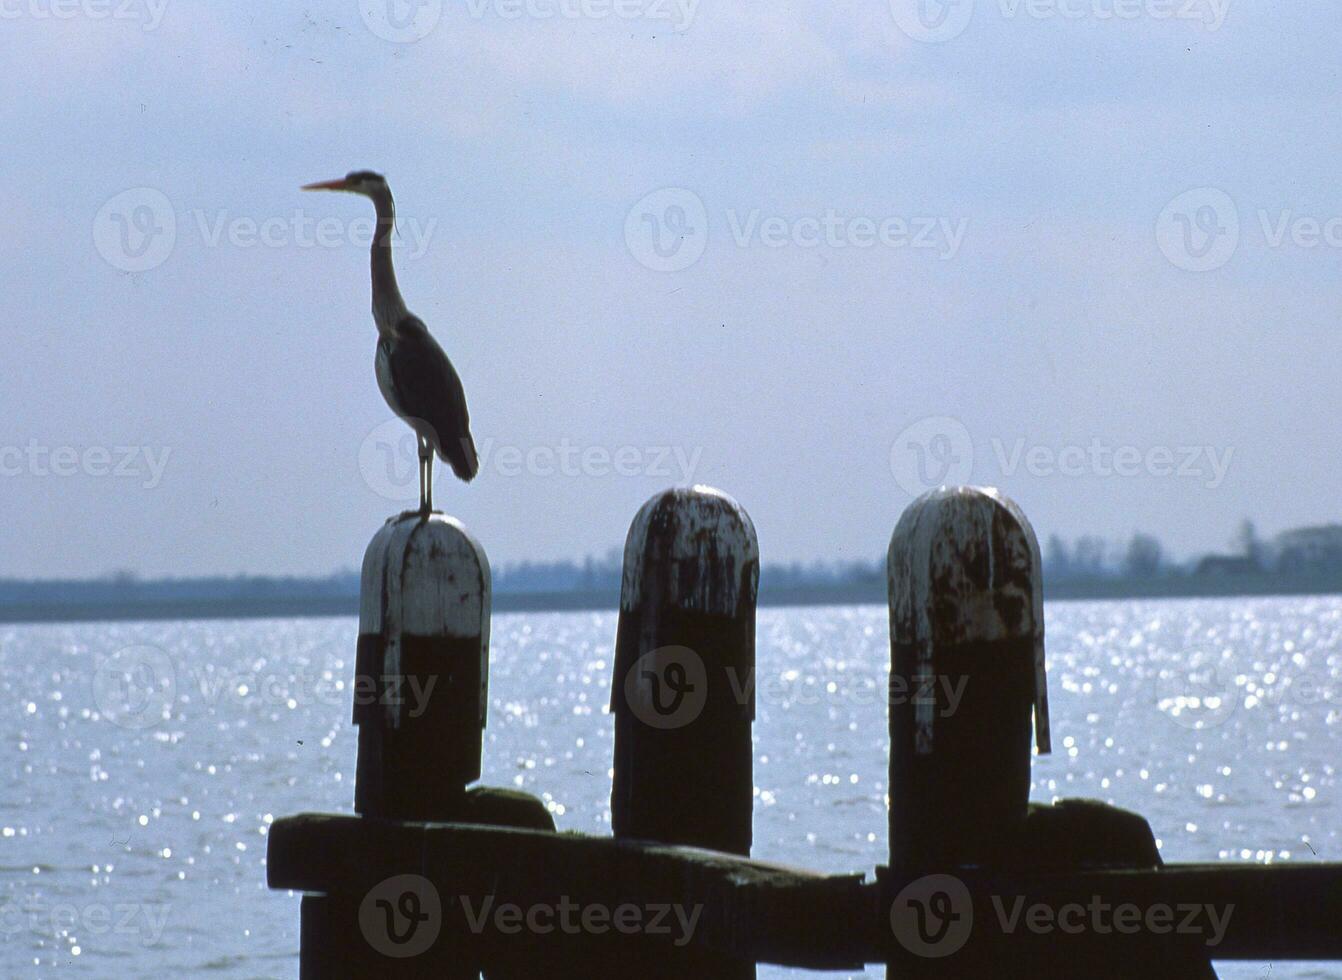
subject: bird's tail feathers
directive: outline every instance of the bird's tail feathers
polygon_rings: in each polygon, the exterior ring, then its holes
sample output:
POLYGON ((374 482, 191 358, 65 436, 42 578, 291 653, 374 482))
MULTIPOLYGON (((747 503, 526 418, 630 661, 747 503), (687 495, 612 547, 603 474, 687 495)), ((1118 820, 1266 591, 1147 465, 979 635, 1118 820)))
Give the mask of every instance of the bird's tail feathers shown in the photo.
POLYGON ((450 444, 441 447, 440 455, 450 466, 457 477, 464 481, 469 482, 478 474, 479 468, 478 454, 472 436, 468 433, 461 437, 456 445, 450 444))

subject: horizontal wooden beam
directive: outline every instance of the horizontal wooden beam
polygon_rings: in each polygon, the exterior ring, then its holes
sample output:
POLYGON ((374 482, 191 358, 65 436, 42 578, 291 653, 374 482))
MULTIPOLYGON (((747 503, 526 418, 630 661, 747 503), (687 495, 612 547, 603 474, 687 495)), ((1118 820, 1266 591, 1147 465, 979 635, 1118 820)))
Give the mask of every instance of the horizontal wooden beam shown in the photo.
MULTIPOLYGON (((681 937, 698 948, 762 962, 814 969, 846 969, 908 956, 891 927, 890 903, 915 877, 890 875, 877 884, 860 875, 824 875, 712 851, 627 840, 463 824, 409 822, 308 814, 276 820, 269 833, 268 878, 270 887, 359 896, 393 875, 417 874, 431 880, 440 894, 445 915, 460 919, 467 900, 477 910, 486 896, 525 908, 567 902, 577 906, 666 905, 698 910, 693 936, 681 937)), ((952 871, 971 897, 975 940, 1011 949, 1071 944, 1112 945, 1119 956, 1126 943, 1203 946, 1210 923, 1205 911, 1210 906, 1223 926, 1218 944, 1206 950, 1212 959, 1342 959, 1342 864, 1251 866, 1218 863, 1135 870, 1092 870, 1066 874, 984 873, 968 869, 952 871), (1147 911, 1158 906, 1172 909, 1165 934, 1144 926, 1133 932, 1109 929, 1118 906, 1134 907, 1145 924, 1147 911), (1196 936, 1176 931, 1195 906, 1203 910, 1196 936), (1079 934, 1059 924, 1085 924, 1079 934), (1031 924, 1031 908, 1045 909, 1031 924), (1039 932, 1041 920, 1055 923, 1039 932)))

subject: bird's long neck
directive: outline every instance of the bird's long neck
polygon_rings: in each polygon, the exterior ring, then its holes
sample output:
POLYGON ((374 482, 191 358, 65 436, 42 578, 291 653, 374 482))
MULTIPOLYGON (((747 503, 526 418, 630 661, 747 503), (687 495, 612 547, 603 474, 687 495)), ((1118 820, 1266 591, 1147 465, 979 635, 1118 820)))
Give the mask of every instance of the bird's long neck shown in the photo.
POLYGON ((408 313, 397 283, 392 256, 392 240, 395 222, 394 203, 389 193, 373 197, 377 215, 377 225, 371 248, 372 308, 375 322, 380 334, 389 334, 394 332, 396 326, 408 313))

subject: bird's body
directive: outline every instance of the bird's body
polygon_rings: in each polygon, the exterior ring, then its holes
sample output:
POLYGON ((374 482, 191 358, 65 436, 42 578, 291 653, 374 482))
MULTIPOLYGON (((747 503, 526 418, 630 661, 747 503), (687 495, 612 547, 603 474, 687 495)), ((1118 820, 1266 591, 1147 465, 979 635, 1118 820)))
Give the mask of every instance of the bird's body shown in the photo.
POLYGON ((375 204, 378 222, 371 249, 372 309, 379 336, 375 357, 375 373, 380 391, 391 409, 415 431, 419 445, 421 496, 421 511, 432 510, 432 467, 435 454, 450 465, 455 475, 468 482, 478 474, 478 458, 469 427, 469 415, 462 383, 449 358, 421 320, 407 310, 397 285, 392 259, 392 236, 394 228, 394 201, 384 178, 369 171, 356 171, 339 180, 309 185, 304 189, 347 191, 369 197, 375 204))
POLYGON ((455 475, 464 481, 470 481, 478 473, 478 458, 469 427, 469 417, 462 384, 450 360, 419 318, 408 313, 392 330, 381 334, 376 347, 375 370, 379 388, 391 409, 409 424, 452 469, 455 475))

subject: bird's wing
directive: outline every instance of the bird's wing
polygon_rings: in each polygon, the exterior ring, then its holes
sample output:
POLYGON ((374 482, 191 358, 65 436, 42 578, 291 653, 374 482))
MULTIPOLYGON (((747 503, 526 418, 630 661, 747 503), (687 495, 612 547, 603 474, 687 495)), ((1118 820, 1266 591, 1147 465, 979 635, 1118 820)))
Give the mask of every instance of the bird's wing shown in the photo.
POLYGON ((449 358, 419 319, 411 314, 401 320, 396 329, 397 340, 386 345, 386 364, 395 396, 392 408, 401 416, 421 423, 415 427, 432 442, 438 455, 450 465, 457 476, 463 480, 470 481, 478 473, 478 458, 469 427, 469 416, 462 383, 449 358))

